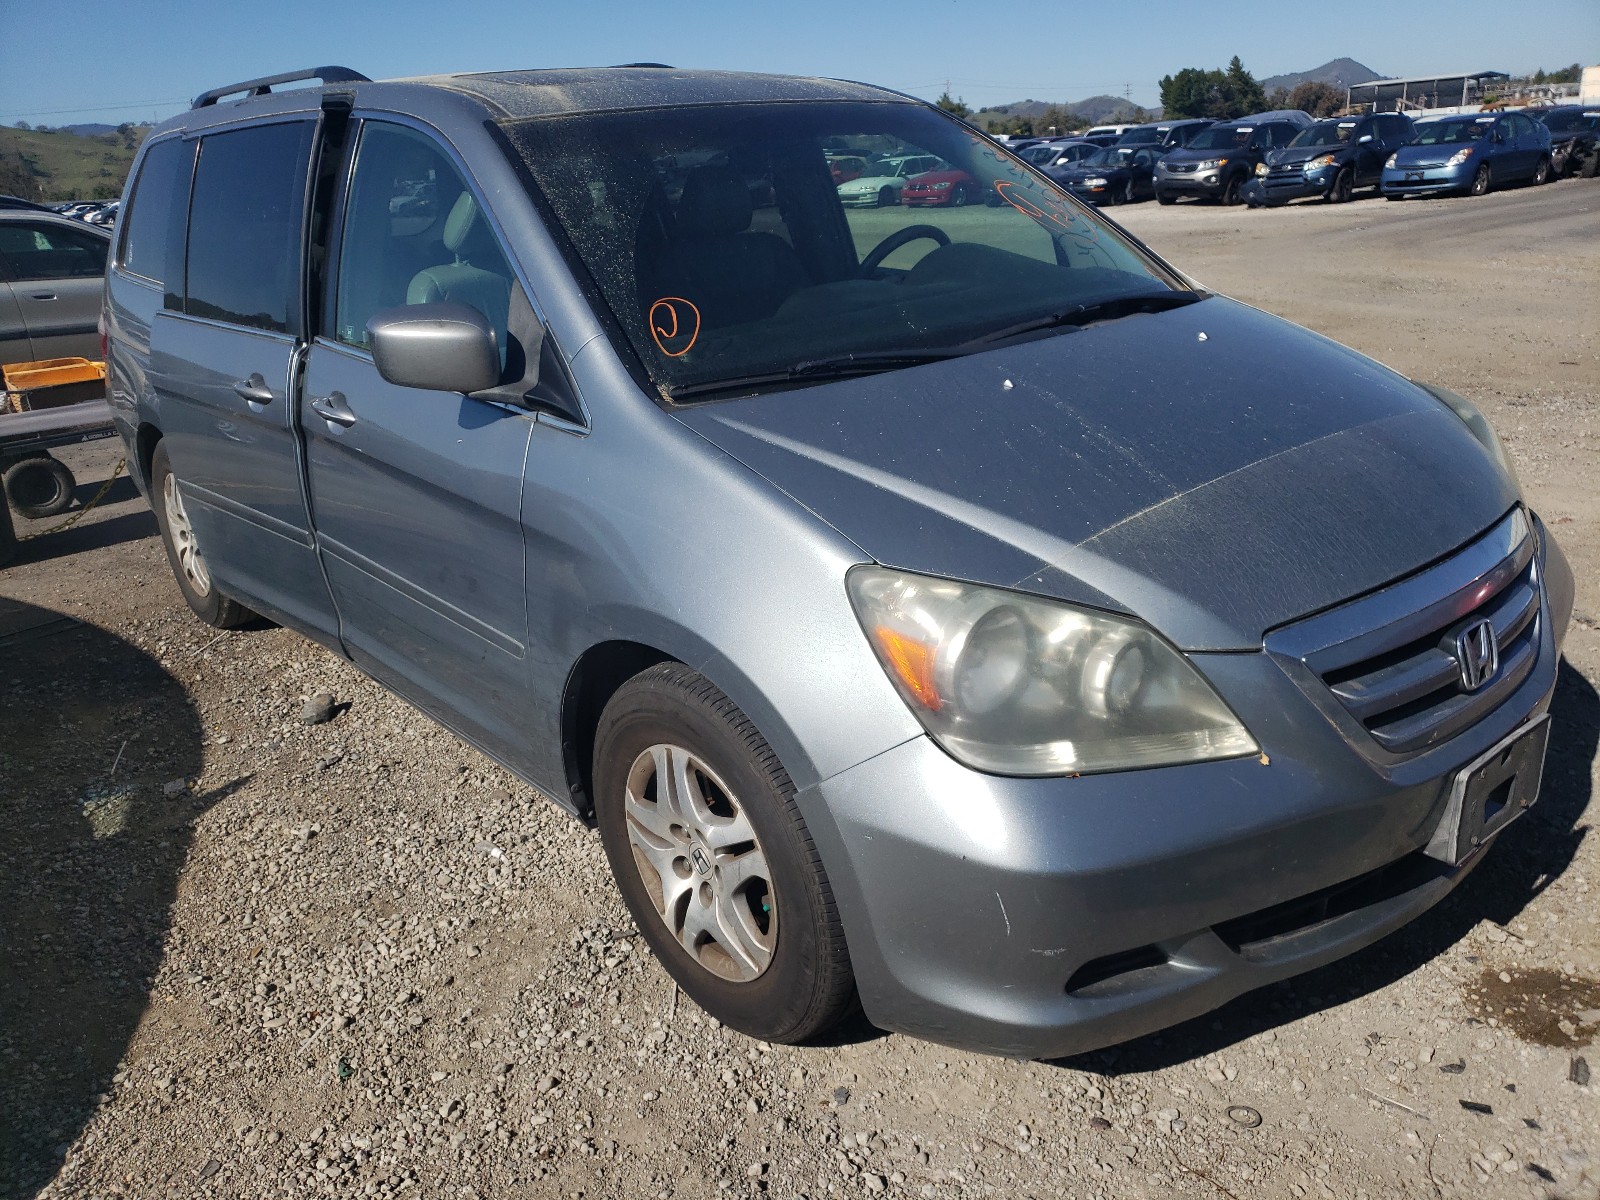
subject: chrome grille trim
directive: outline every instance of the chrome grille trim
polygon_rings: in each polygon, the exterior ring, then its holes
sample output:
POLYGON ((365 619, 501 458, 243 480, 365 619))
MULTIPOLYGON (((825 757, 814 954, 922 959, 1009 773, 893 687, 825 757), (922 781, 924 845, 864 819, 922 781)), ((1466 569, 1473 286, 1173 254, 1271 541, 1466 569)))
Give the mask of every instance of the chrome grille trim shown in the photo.
POLYGON ((1265 648, 1321 706, 1342 715, 1390 757, 1422 753, 1459 734, 1494 709, 1528 677, 1538 658, 1541 600, 1531 522, 1519 507, 1487 534, 1444 561, 1370 595, 1269 633, 1265 648), (1470 692, 1463 687, 1454 650, 1456 634, 1482 618, 1491 621, 1500 658, 1500 669, 1482 686, 1470 692))

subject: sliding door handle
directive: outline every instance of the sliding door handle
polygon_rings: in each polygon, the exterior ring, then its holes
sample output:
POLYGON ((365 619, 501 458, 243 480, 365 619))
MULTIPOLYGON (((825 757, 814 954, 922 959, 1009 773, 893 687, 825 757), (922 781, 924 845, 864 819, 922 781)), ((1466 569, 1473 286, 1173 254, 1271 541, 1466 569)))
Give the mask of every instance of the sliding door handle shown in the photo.
POLYGON ((248 402, 263 405, 273 402, 274 396, 260 373, 252 373, 248 379, 235 382, 232 386, 236 394, 248 402))
POLYGON ((326 396, 312 398, 308 405, 315 414, 332 423, 346 427, 353 425, 356 421, 356 415, 349 407, 342 392, 335 391, 326 396))

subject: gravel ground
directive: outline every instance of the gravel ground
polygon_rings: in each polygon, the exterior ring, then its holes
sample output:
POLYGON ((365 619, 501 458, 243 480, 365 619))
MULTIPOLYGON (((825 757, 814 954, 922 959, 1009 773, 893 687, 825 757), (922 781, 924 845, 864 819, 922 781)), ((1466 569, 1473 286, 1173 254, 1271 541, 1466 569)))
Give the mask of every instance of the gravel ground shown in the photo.
MULTIPOLYGON (((1568 548, 1580 581, 1542 800, 1449 900, 1401 933, 1338 965, 1256 993, 1170 1032, 1068 1062, 1026 1064, 971 1055, 856 1025, 825 1047, 765 1046, 723 1029, 682 998, 644 950, 609 881, 599 840, 484 758, 299 635, 266 626, 221 636, 190 619, 171 580, 147 509, 123 479, 78 527, 29 543, 0 586, 0 1196, 825 1197, 1600 1197, 1600 1082, 1587 1079, 1600 1017, 1600 857, 1590 833, 1600 719, 1600 345, 1600 183, 1575 181, 1465 201, 1304 205, 1268 212, 1148 204, 1116 213, 1159 251, 1212 286, 1294 319, 1482 403, 1507 438, 1528 494, 1568 548), (301 708, 319 691, 339 701, 332 721, 307 726, 301 708)), ((119 451, 106 442, 67 453, 89 496, 108 475, 119 451)))

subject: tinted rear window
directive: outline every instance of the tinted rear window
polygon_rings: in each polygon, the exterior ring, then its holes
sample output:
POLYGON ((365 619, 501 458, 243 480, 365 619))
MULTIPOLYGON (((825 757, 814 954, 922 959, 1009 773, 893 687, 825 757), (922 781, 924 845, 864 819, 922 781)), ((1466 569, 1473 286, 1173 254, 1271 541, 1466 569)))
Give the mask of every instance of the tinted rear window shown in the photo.
POLYGON ((189 185, 195 144, 173 139, 153 145, 146 154, 129 201, 128 211, 121 216, 122 236, 120 264, 126 270, 164 285, 168 284, 168 307, 177 307, 176 285, 181 282, 184 220, 187 214, 189 185))
POLYGON ((313 126, 305 121, 253 127, 204 137, 195 174, 191 211, 185 312, 189 314, 279 332, 287 332, 298 323, 299 264, 307 166, 313 126))

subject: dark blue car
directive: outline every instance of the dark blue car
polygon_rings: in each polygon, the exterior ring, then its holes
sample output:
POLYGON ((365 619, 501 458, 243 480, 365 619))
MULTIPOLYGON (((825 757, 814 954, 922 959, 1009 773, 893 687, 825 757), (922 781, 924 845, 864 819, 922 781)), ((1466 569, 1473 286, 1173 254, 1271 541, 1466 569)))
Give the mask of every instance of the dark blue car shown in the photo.
POLYGON ((1551 172, 1551 137, 1547 127, 1521 113, 1490 113, 1439 118, 1417 124, 1415 140, 1391 153, 1384 166, 1379 188, 1387 199, 1396 200, 1405 196, 1450 193, 1484 195, 1496 186, 1514 181, 1546 182, 1551 172))

